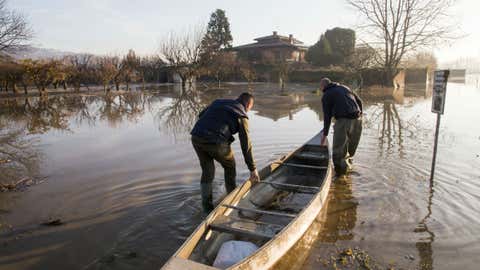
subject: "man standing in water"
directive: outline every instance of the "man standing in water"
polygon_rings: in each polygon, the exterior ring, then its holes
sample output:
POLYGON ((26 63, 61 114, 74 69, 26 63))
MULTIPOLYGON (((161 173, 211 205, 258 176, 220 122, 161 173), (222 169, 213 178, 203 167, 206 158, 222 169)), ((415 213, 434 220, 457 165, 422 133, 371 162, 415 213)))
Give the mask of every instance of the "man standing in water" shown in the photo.
POLYGON ((251 142, 249 136, 247 112, 253 107, 254 99, 252 95, 248 93, 243 93, 236 99, 217 99, 199 114, 199 119, 191 132, 192 138, 192 143, 199 159, 202 170, 201 185, 202 206, 206 214, 213 210, 212 193, 212 183, 215 173, 215 169, 214 160, 220 163, 224 169, 226 189, 228 193, 232 192, 236 187, 236 171, 234 155, 230 145, 234 140, 233 135, 238 132, 242 151, 246 163, 251 173, 250 178, 253 181, 259 181, 259 177, 253 157, 251 142))
POLYGON ((337 175, 344 175, 350 167, 360 139, 362 130, 362 113, 363 107, 361 99, 352 91, 347 87, 334 82, 327 78, 323 78, 320 83, 320 88, 323 92, 322 102, 324 117, 324 127, 322 134, 321 142, 323 145, 328 134, 332 117, 335 117, 334 134, 333 138, 332 157, 335 169, 337 175))

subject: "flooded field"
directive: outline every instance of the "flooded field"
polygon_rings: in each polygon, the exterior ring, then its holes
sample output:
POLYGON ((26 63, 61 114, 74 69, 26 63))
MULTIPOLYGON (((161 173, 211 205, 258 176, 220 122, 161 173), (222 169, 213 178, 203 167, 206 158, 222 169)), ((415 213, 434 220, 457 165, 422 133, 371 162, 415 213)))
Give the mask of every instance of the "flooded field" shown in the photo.
MULTIPOLYGON (((0 184, 18 183, 0 192, 0 269, 159 269, 202 219, 199 189, 200 168, 189 139, 189 132, 200 110, 216 98, 238 96, 247 86, 226 84, 220 89, 201 89, 183 92, 176 86, 160 86, 150 91, 113 94, 52 95, 46 99, 34 98, 0 99, 0 184)), ((429 93, 420 87, 408 87, 404 90, 365 89, 360 92, 365 104, 365 127, 354 164, 355 170, 349 177, 335 182, 329 195, 328 206, 305 237, 278 267, 293 269, 355 269, 360 266, 375 269, 477 269, 480 262, 480 141, 478 77, 468 77, 466 83, 449 83, 445 114, 442 118, 435 178, 430 182, 430 172, 436 116, 430 112, 431 100, 429 93), (343 259, 340 254, 349 250, 357 256, 343 259)), ((250 127, 255 157, 260 168, 297 147, 322 129, 321 97, 314 92, 317 86, 290 84, 284 93, 274 84, 257 84, 253 86, 256 97, 255 105, 250 115, 250 127)), ((242 182, 248 175, 237 139, 233 145, 237 161, 238 173, 237 182, 242 182)), ((222 169, 218 165, 214 196, 218 198, 224 193, 222 169)))

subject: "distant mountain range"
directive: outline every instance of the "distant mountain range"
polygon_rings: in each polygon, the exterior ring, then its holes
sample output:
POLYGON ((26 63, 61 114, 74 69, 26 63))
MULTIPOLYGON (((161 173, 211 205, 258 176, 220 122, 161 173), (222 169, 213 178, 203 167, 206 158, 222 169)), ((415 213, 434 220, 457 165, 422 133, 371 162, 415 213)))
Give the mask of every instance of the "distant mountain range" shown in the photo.
POLYGON ((29 46, 15 52, 15 53, 9 55, 11 56, 15 59, 21 60, 22 59, 32 59, 36 60, 41 59, 59 59, 64 57, 64 56, 77 54, 72 52, 67 52, 54 49, 42 48, 35 47, 29 46))

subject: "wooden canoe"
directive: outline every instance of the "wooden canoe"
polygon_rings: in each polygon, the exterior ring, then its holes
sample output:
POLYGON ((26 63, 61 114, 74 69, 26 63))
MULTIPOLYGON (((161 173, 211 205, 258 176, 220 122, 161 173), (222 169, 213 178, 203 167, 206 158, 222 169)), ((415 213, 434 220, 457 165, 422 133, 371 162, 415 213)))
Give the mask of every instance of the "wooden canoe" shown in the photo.
POLYGON ((181 270, 185 269, 200 270, 212 270, 217 268, 211 266, 222 243, 231 240, 249 241, 260 247, 254 253, 227 269, 268 269, 275 265, 294 245, 304 234, 318 215, 325 203, 330 187, 332 175, 332 164, 327 146, 320 145, 320 135, 318 134, 296 150, 273 162, 259 172, 262 181, 255 183, 246 181, 223 199, 219 204, 166 263, 162 270, 181 270))

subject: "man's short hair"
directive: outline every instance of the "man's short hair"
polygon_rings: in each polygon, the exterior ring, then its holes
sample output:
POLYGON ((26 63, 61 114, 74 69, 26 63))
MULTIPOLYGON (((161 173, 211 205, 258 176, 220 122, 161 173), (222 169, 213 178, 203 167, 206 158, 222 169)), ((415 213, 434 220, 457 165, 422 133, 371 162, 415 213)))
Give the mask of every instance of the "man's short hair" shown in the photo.
POLYGON ((239 102, 243 104, 246 107, 249 101, 254 99, 253 95, 247 92, 243 92, 245 93, 240 94, 238 98, 237 98, 239 102))
POLYGON ((322 86, 326 86, 330 84, 331 83, 333 82, 329 79, 330 78, 325 77, 321 79, 320 83, 322 86))

